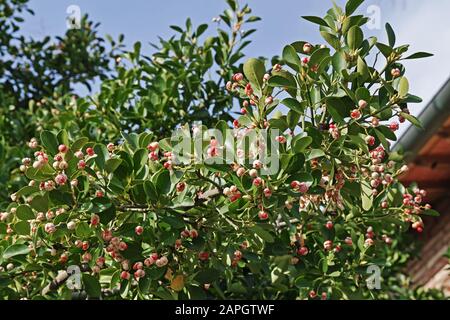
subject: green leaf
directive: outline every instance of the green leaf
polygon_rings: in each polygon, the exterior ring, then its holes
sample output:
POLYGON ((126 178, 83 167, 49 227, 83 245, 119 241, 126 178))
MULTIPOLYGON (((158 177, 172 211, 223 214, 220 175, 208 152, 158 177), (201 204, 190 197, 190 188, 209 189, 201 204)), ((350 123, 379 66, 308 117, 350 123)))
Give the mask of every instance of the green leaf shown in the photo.
POLYGON ((358 26, 354 26, 349 29, 347 36, 347 43, 350 48, 350 49, 355 50, 359 48, 362 44, 364 40, 364 36, 362 31, 360 27, 358 26))
POLYGON ((297 153, 299 154, 294 154, 287 165, 286 172, 289 173, 294 173, 298 172, 303 168, 305 160, 305 157, 303 153, 297 153))
POLYGON ((290 110, 287 115, 286 119, 289 127, 289 129, 290 127, 293 131, 299 122, 301 114, 295 111, 291 110, 290 110))
POLYGON ((122 160, 120 159, 115 158, 113 159, 108 159, 105 164, 105 170, 109 173, 111 173, 115 171, 119 166, 122 162, 122 160))
POLYGON ((287 88, 286 91, 293 97, 295 97, 297 93, 297 84, 293 75, 286 70, 282 70, 278 71, 274 71, 272 72, 272 76, 269 80, 269 84, 272 77, 279 77, 283 78, 288 81, 283 81, 280 83, 284 86, 283 87, 287 88))
POLYGON ((94 150, 97 156, 96 156, 94 160, 100 170, 104 170, 105 168, 106 159, 109 157, 109 153, 106 147, 102 144, 97 144, 94 146, 94 150))
POLYGON ((321 36, 337 51, 339 51, 341 47, 341 44, 338 38, 335 36, 327 32, 323 31, 321 31, 321 36))
POLYGON ((345 10, 346 16, 349 16, 354 13, 357 9, 364 1, 365 0, 349 0, 346 4, 345 10))
POLYGON ((9 259, 13 257, 21 255, 25 255, 29 253, 30 251, 29 247, 27 245, 23 244, 14 244, 5 249, 5 250, 3 253, 3 258, 5 259, 9 259))
POLYGON ((270 243, 274 242, 274 238, 273 237, 269 232, 260 227, 256 225, 250 228, 251 232, 252 231, 262 239, 266 242, 270 243))
POLYGON ((423 102, 423 99, 417 96, 410 94, 409 93, 405 99, 403 99, 404 104, 405 103, 419 103, 423 102))
POLYGON ((273 76, 272 75, 268 81, 268 85, 272 87, 279 87, 295 89, 297 88, 295 82, 294 83, 292 82, 288 79, 284 77, 276 75, 273 76))
POLYGON ((300 153, 304 152, 309 145, 313 142, 313 139, 311 137, 307 136, 305 137, 303 137, 294 141, 293 147, 293 151, 296 153, 300 153))
POLYGON ((58 153, 58 141, 56 137, 52 132, 46 130, 41 133, 40 137, 42 145, 43 145, 48 152, 52 155, 54 155, 58 153))
POLYGON ((361 82, 363 82, 363 83, 370 77, 370 73, 367 65, 365 61, 359 56, 358 55, 357 66, 357 70, 360 75, 361 82))
POLYGON ((392 47, 386 45, 378 42, 376 44, 377 47, 383 55, 387 58, 393 53, 393 51, 392 47))
POLYGON ((87 295, 91 298, 99 298, 101 295, 101 287, 99 282, 98 279, 93 276, 84 273, 82 276, 83 282, 87 295))
POLYGON ((387 127, 382 125, 380 125, 374 130, 376 131, 380 131, 386 138, 390 140, 395 141, 397 140, 397 138, 394 132, 387 127))
POLYGON ((403 60, 412 59, 416 59, 425 58, 429 57, 434 56, 433 54, 425 52, 419 52, 415 53, 405 58, 403 58, 403 60))
POLYGON ((312 149, 307 158, 306 157, 306 161, 309 161, 313 159, 319 158, 325 156, 325 154, 323 150, 319 149, 312 149))
POLYGON ((73 199, 70 193, 66 192, 62 192, 61 190, 53 190, 48 193, 48 198, 51 202, 53 205, 57 206, 66 205, 71 206, 72 204, 73 199))
POLYGON ((266 70, 264 64, 261 60, 253 58, 250 58, 244 63, 243 70, 246 77, 251 84, 261 91, 263 84, 263 78, 266 70))
POLYGON ((344 123, 345 112, 346 108, 344 104, 341 99, 333 97, 331 97, 326 100, 327 111, 331 116, 334 122, 339 123, 344 123))
POLYGON ((35 193, 39 191, 39 188, 36 186, 27 186, 23 187, 18 191, 15 193, 17 197, 26 197, 35 193))
POLYGON ((402 112, 400 112, 400 116, 404 118, 410 122, 412 124, 418 128, 423 129, 423 125, 422 127, 420 120, 415 117, 412 115, 402 112))
POLYGON ((361 184, 361 194, 362 206, 363 210, 368 211, 372 208, 373 200, 373 196, 372 189, 369 182, 367 181, 362 181, 361 184))
POLYGON ((395 45, 396 39, 395 33, 393 29, 389 23, 386 23, 385 28, 387 33, 389 45, 392 47, 396 46, 395 45))
POLYGON ((151 181, 147 180, 145 181, 144 182, 144 190, 147 197, 151 202, 155 202, 158 200, 158 196, 157 191, 154 184, 151 181))
POLYGON ((30 220, 35 219, 35 216, 31 208, 27 205, 21 205, 17 207, 16 216, 21 220, 30 220))
POLYGON ((361 137, 357 135, 347 135, 353 143, 354 144, 364 151, 366 154, 369 151, 366 143, 364 139, 361 137))
POLYGON ((399 97, 406 97, 409 91, 409 83, 406 77, 402 77, 399 81, 398 90, 399 97))
POLYGON ((75 152, 82 149, 83 147, 89 140, 87 137, 81 137, 74 142, 71 147, 72 151, 75 152))
POLYGON ((345 59, 345 55, 343 51, 338 51, 333 55, 332 59, 332 63, 333 67, 337 72, 341 73, 343 69, 344 70, 347 69, 347 62, 345 59))
POLYGON ((439 212, 435 211, 437 210, 429 209, 428 209, 423 211, 422 210, 421 214, 429 216, 433 216, 436 217, 440 216, 439 212))
POLYGON ((301 114, 304 112, 304 107, 297 99, 291 98, 286 98, 282 100, 281 103, 290 109, 301 114))
POLYGON ((63 144, 67 146, 69 146, 70 141, 66 130, 63 129, 59 131, 57 135, 57 139, 59 143, 59 144, 63 144))
POLYGON ((315 16, 302 16, 302 18, 308 21, 322 26, 329 27, 329 26, 326 21, 319 17, 315 16))
POLYGON ((299 56, 298 56, 296 51, 293 46, 289 45, 288 45, 284 47, 282 55, 283 56, 283 60, 291 67, 295 70, 299 70, 301 66, 301 62, 299 56))
POLYGON ((355 93, 355 96, 358 101, 360 100, 364 100, 368 102, 371 98, 370 92, 367 88, 363 87, 361 87, 357 89, 355 93))
POLYGON ((211 283, 219 279, 221 272, 218 270, 213 268, 210 268, 201 270, 195 275, 194 280, 195 280, 202 284, 209 283, 211 283))
POLYGON ((164 169, 158 174, 157 175, 155 179, 155 186, 158 191, 161 195, 169 193, 171 188, 171 182, 170 175, 169 171, 164 169))
POLYGON ((30 206, 35 210, 39 212, 44 212, 48 210, 49 204, 48 194, 44 194, 46 195, 38 195, 34 196, 32 202, 31 200, 30 206))
POLYGON ((19 221, 14 225, 14 229, 17 234, 22 235, 29 235, 30 233, 30 223, 26 221, 19 221))
POLYGON ((318 65, 326 58, 330 56, 330 49, 328 48, 320 48, 313 53, 310 58, 309 65, 314 66, 314 65, 318 65))
POLYGON ((90 236, 91 230, 88 224, 84 221, 83 221, 79 223, 78 224, 76 228, 75 233, 78 237, 82 238, 90 236))

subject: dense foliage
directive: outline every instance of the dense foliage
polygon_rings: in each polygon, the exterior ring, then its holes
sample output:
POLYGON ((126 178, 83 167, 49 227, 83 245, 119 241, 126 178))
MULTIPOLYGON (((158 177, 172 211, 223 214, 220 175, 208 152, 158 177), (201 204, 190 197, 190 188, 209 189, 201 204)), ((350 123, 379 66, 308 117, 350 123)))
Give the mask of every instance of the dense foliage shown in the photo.
POLYGON ((151 58, 142 57, 140 45, 116 58, 114 74, 103 81, 98 96, 75 99, 66 87, 64 94, 48 97, 49 113, 35 113, 42 121, 36 138, 30 138, 21 163, 14 172, 19 184, 26 180, 28 185, 16 189, 0 214, 0 297, 38 299, 73 298, 174 299, 191 298, 332 299, 440 297, 439 293, 412 292, 396 278, 408 255, 401 235, 411 229, 423 232, 422 215, 437 215, 423 200, 427 193, 416 186, 402 186, 397 177, 407 170, 400 155, 389 151, 400 122, 408 121, 420 127, 418 120, 409 114, 407 105, 421 100, 410 93, 402 60, 425 57, 426 53, 406 54, 408 46, 395 47, 395 35, 388 25, 389 44, 382 44, 374 38, 365 39, 361 28, 368 20, 354 13, 362 1, 350 0, 344 10, 336 6, 323 17, 304 17, 319 26, 324 43, 295 42, 284 48, 279 63, 269 66, 262 60, 251 58, 237 68, 249 32, 239 33, 241 24, 259 19, 245 17, 251 11, 233 1, 220 19, 230 28, 229 33, 221 30, 198 45, 206 24, 194 29, 188 19, 185 29, 174 27, 180 36, 162 41, 157 53, 151 58), (374 52, 385 59, 385 67, 379 70, 367 63, 374 52), (236 120, 229 116, 235 96, 242 106, 241 114, 236 120), (371 270, 379 270, 381 289, 373 288, 369 278, 371 270), (183 123, 196 121, 202 124, 182 125, 171 139, 171 130, 183 123), (284 105, 290 111, 283 116, 278 105, 284 105), (207 79, 212 70, 219 72, 216 78, 207 79))

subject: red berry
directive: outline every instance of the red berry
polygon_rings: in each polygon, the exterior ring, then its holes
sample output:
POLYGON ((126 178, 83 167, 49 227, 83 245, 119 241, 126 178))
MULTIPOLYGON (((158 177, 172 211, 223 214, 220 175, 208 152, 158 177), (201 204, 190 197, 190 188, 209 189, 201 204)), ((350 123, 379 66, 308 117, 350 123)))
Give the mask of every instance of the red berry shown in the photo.
POLYGON ((398 123, 394 121, 389 124, 389 129, 392 131, 397 131, 399 128, 399 123, 398 123))
POLYGON ((142 234, 144 230, 145 229, 141 226, 137 226, 135 229, 135 233, 139 236, 142 235, 142 234))
POLYGON ((200 252, 199 255, 199 259, 203 261, 207 261, 209 258, 209 253, 207 252, 200 252))
POLYGON ((121 276, 120 274, 121 279, 128 280, 129 280, 130 276, 130 273, 126 271, 122 271, 121 276))
POLYGON ((325 227, 329 230, 333 229, 333 222, 331 221, 327 221, 325 225, 325 227))
POLYGON ((153 142, 151 143, 147 146, 147 149, 152 152, 155 152, 159 147, 159 143, 157 142, 153 142))
POLYGON ((86 153, 90 156, 94 156, 95 154, 94 149, 90 147, 89 146, 86 150, 86 153))
POLYGON ((193 238, 193 239, 198 237, 198 231, 194 229, 190 230, 190 237, 193 238))
POLYGON ((358 118, 359 120, 361 116, 361 112, 357 109, 353 109, 355 110, 352 110, 350 114, 351 118, 357 120, 358 118))
POLYGON ((163 166, 164 166, 165 169, 170 170, 171 170, 172 166, 172 165, 171 161, 166 161, 168 162, 165 162, 163 166))
POLYGON ((68 147, 66 145, 62 144, 58 146, 58 148, 59 152, 64 153, 66 153, 68 151, 68 147))
POLYGON ((176 187, 177 192, 181 193, 182 192, 186 189, 185 188, 186 184, 183 182, 181 182, 177 184, 176 187))
POLYGON ((304 256, 308 254, 309 252, 308 248, 304 246, 303 246, 299 248, 297 252, 300 256, 304 256))
POLYGON ((331 250, 333 246, 333 242, 330 240, 326 240, 323 245, 324 245, 324 249, 327 250, 331 250))
POLYGON ((91 225, 95 227, 96 226, 98 225, 100 221, 100 217, 96 214, 93 214, 91 217, 91 225))
POLYGON ((269 188, 265 188, 263 192, 265 197, 268 198, 272 196, 272 190, 269 188))
POLYGON ((238 73, 234 74, 232 78, 233 78, 233 81, 238 82, 242 81, 244 78, 243 74, 241 73, 238 73))
POLYGON ((133 266, 133 270, 138 270, 143 268, 143 263, 141 262, 136 262, 133 266))
POLYGON ((359 108, 364 109, 366 106, 367 108, 367 101, 363 100, 359 100, 358 104, 359 108))
POLYGON ((309 54, 311 52, 312 46, 310 43, 305 43, 303 47, 303 52, 307 54, 309 54))
POLYGON ((262 220, 267 220, 269 216, 267 212, 263 210, 261 210, 258 214, 259 218, 262 220))

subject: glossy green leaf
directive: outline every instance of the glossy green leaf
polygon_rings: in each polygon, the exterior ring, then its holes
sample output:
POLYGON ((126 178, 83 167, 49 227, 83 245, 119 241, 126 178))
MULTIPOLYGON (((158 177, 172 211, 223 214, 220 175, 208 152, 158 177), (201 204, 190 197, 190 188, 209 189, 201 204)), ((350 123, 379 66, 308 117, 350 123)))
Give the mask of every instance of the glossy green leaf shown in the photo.
POLYGON ((112 158, 114 159, 110 159, 106 160, 105 167, 106 172, 111 173, 115 171, 120 165, 122 162, 122 160, 117 158, 112 158))
POLYGON ((434 56, 433 54, 425 52, 418 52, 411 55, 406 57, 407 58, 403 58, 404 60, 413 59, 417 59, 430 57, 434 56))
POLYGON ((304 112, 304 107, 297 99, 291 98, 287 98, 283 100, 282 99, 281 103, 290 109, 297 112, 301 114, 304 112))
POLYGON ((21 205, 17 207, 16 216, 21 220, 30 220, 35 219, 35 216, 31 208, 27 205, 21 205))
POLYGON ((101 287, 99 282, 97 278, 91 275, 84 273, 82 276, 84 287, 87 294, 90 298, 99 298, 101 295, 101 287))
POLYGON ((59 147, 58 141, 56 137, 52 132, 45 130, 41 133, 40 137, 41 141, 42 144, 51 155, 54 155, 58 153, 58 145, 59 147))
POLYGON ((336 36, 324 31, 320 31, 321 35, 337 52, 341 48, 341 44, 339 40, 336 36))
POLYGON ((288 45, 284 47, 283 52, 283 60, 290 66, 296 70, 300 70, 299 69, 301 66, 301 62, 299 56, 298 56, 296 51, 293 46, 289 45, 288 45))
POLYGON ((348 17, 349 16, 355 12, 358 8, 364 1, 365 0, 348 0, 345 7, 345 13, 348 17))
POLYGON ((8 247, 7 247, 3 253, 3 258, 5 259, 9 259, 16 256, 25 255, 29 253, 30 251, 30 247, 29 249, 28 245, 22 244, 14 244, 8 247))
POLYGON ((260 60, 254 58, 250 58, 244 63, 243 70, 246 77, 249 81, 256 89, 261 90, 261 89, 263 85, 263 78, 266 71, 265 68, 264 63, 260 60))
POLYGON ((350 49, 355 50, 359 48, 362 45, 364 38, 363 32, 359 26, 354 26, 349 29, 347 36, 347 43, 350 48, 350 49))
POLYGON ((293 147, 293 151, 296 153, 300 153, 304 152, 309 145, 313 142, 313 139, 311 137, 307 136, 306 136, 304 137, 303 137, 294 141, 293 147))
POLYGON ((326 21, 319 17, 315 16, 302 16, 302 18, 308 21, 322 26, 329 27, 326 21))
POLYGON ((406 77, 402 77, 399 81, 398 90, 399 97, 406 97, 409 91, 409 82, 407 78, 406 77))
POLYGON ((30 223, 26 221, 20 221, 15 224, 14 225, 14 230, 17 234, 26 236, 30 234, 30 223))
POLYGON ((409 121, 412 124, 417 127, 421 129, 423 129, 423 127, 419 119, 418 119, 412 115, 409 114, 404 112, 401 112, 400 115, 402 117, 409 121))
POLYGON ((372 188, 371 187, 368 181, 362 181, 361 184, 361 196, 362 206, 363 210, 368 211, 372 208, 373 200, 372 188))
POLYGON ((386 23, 385 28, 387 33, 389 45, 392 47, 396 46, 395 45, 396 39, 395 33, 392 27, 389 23, 386 23))
POLYGON ((95 160, 94 160, 100 170, 104 170, 105 168, 106 160, 109 156, 109 153, 106 147, 102 144, 97 144, 94 146, 94 150, 96 154, 95 160))

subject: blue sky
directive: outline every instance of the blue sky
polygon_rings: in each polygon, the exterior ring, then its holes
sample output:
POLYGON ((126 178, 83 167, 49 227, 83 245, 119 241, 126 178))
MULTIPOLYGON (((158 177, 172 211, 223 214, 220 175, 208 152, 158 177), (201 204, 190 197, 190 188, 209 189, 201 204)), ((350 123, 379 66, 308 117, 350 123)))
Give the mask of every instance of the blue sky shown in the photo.
MULTIPOLYGON (((183 24, 187 17, 191 17, 195 24, 208 23, 226 7, 225 2, 221 0, 132 0, 128 1, 106 0, 31 0, 30 4, 36 15, 27 19, 23 29, 24 35, 39 37, 49 34, 56 35, 64 33, 66 29, 67 6, 78 5, 83 13, 88 13, 93 20, 101 22, 100 33, 116 36, 121 33, 125 34, 125 43, 130 46, 137 40, 143 43, 157 42, 157 36, 168 37, 174 32, 168 26, 174 24, 183 24)), ((424 97, 424 103, 410 107, 413 114, 417 114, 432 97, 450 75, 450 24, 448 20, 448 12, 450 12, 450 0, 367 0, 358 11, 371 16, 379 7, 381 30, 363 29, 367 35, 376 35, 380 40, 385 41, 384 23, 390 22, 396 31, 398 44, 411 43, 411 51, 426 51, 434 53, 435 57, 423 60, 414 60, 407 64, 407 75, 410 80, 412 93, 424 97)), ((318 34, 318 27, 301 19, 302 15, 323 15, 332 4, 331 0, 279 0, 275 1, 263 0, 247 0, 254 13, 264 19, 255 25, 259 30, 252 36, 253 44, 246 49, 247 56, 272 56, 280 53, 284 45, 297 40, 307 40, 311 42, 323 41, 318 34)), ((335 1, 342 6, 345 0, 335 1)))

